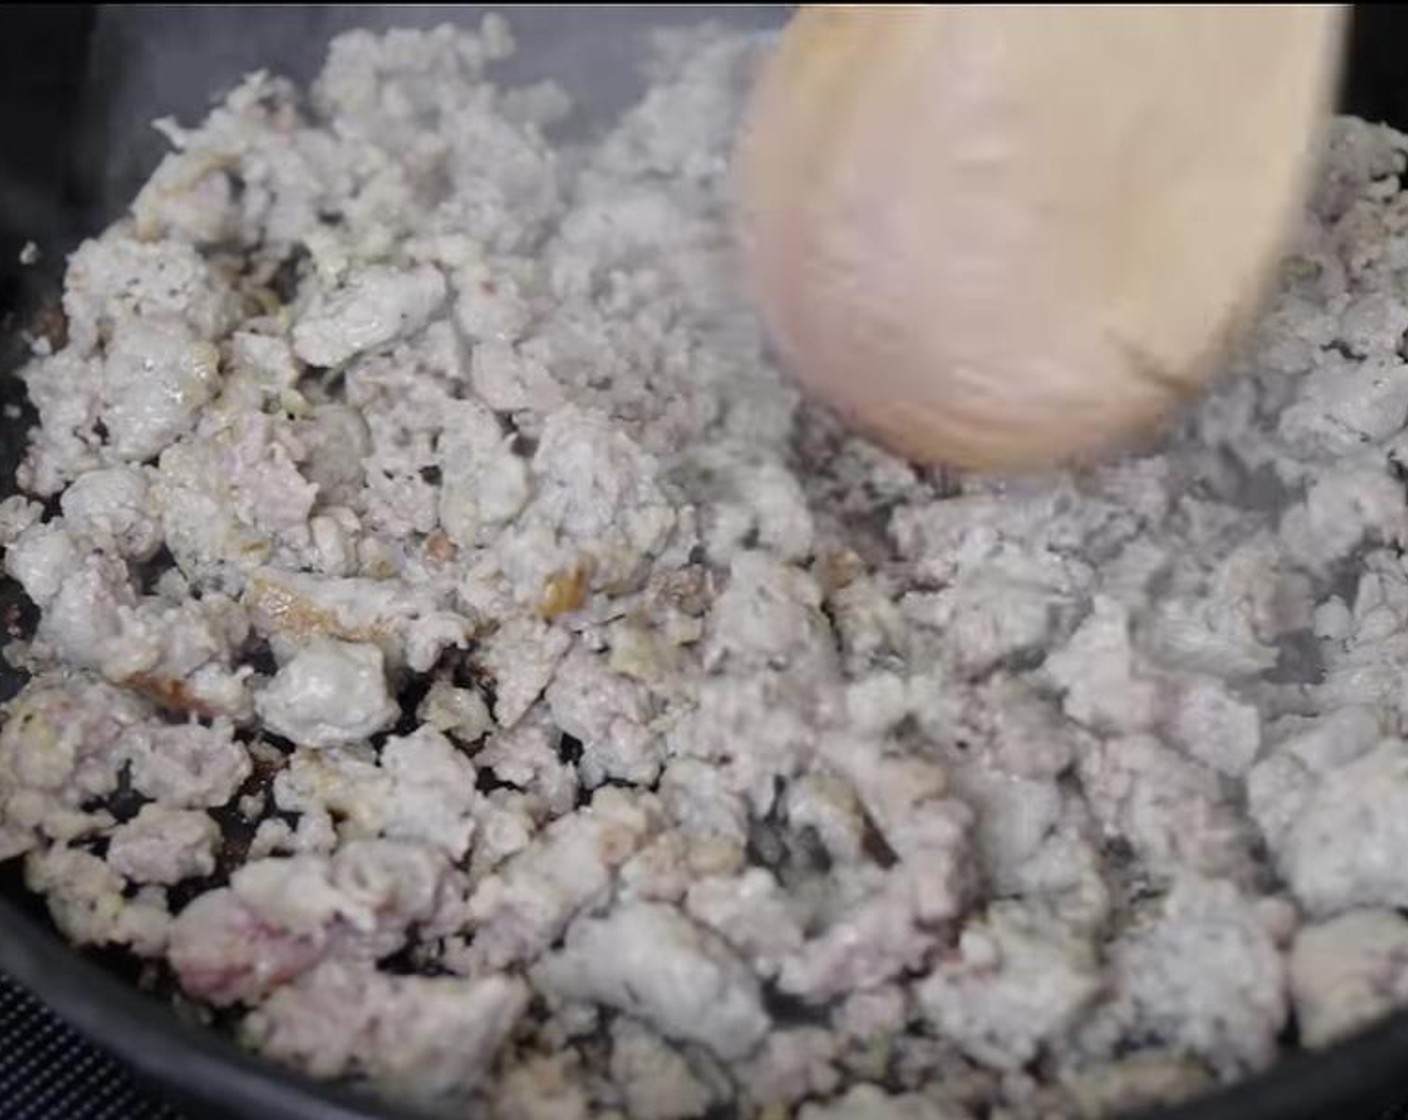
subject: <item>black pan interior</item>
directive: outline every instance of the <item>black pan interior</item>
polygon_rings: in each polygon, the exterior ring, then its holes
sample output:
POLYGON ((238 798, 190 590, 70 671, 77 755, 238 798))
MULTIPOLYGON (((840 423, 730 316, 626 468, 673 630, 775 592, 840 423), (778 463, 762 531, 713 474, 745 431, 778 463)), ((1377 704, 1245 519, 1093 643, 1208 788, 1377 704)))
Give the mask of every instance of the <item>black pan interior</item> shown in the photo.
MULTIPOLYGON (((23 404, 23 387, 11 374, 25 357, 20 331, 51 323, 65 252, 118 214, 159 158, 163 147, 146 122, 169 113, 190 124, 246 71, 260 67, 305 80, 316 70, 326 39, 347 27, 421 26, 479 18, 474 8, 51 6, 0 7, 0 389, 0 407, 23 404), (30 239, 41 249, 41 264, 21 268, 18 251, 30 239)), ((0 970, 21 981, 81 1031, 122 1058, 195 1117, 261 1120, 413 1120, 413 1114, 287 1073, 242 1052, 224 1035, 192 1025, 166 998, 139 990, 127 961, 77 953, 60 940, 39 901, 26 892, 15 867, 0 867, 0 970)), ((1257 1078, 1159 1115, 1160 1120, 1399 1120, 1408 1115, 1408 1018, 1406 1012, 1322 1054, 1297 1056, 1257 1078)), ((719 14, 718 8, 539 8, 517 9, 512 20, 535 45, 505 77, 554 77, 576 92, 588 91, 592 110, 581 127, 610 118, 633 94, 632 70, 642 26, 699 21, 719 14)), ((1340 100, 1343 111, 1408 129, 1408 7, 1366 6, 1355 9, 1349 64, 1340 100)), ((9 493, 30 418, 0 413, 0 495, 9 493)), ((23 629, 32 623, 33 608, 12 582, 0 579, 0 626, 23 629)), ((726 18, 759 27, 779 24, 787 7, 771 5, 731 10, 726 18)), ((23 680, 0 660, 0 698, 14 694, 23 680)))

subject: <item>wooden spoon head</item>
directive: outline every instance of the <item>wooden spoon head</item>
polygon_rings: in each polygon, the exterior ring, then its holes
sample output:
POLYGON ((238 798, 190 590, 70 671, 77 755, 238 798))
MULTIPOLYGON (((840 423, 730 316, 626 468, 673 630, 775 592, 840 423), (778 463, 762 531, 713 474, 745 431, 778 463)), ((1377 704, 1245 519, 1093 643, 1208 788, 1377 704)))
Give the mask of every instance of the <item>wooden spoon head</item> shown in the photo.
POLYGON ((745 256, 764 317, 789 369, 860 428, 909 458, 979 468, 1026 468, 1101 454, 1148 430, 1207 382, 1227 341, 1254 312, 1305 197, 1334 89, 1346 9, 1336 6, 1170 6, 809 8, 798 14, 762 75, 736 162, 745 256))

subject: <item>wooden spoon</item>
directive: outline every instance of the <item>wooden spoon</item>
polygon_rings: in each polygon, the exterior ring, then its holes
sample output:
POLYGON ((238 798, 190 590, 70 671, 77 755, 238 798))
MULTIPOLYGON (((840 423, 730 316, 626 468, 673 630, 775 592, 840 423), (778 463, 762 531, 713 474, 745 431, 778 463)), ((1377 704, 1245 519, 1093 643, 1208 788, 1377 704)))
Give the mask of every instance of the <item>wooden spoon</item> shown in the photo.
POLYGON ((1213 375, 1225 344, 1256 310, 1306 195, 1333 94, 1347 9, 1340 6, 1052 6, 804 7, 789 26, 754 95, 736 162, 745 253, 765 320, 790 370, 861 429, 909 458, 976 468, 1028 468, 1101 454, 1148 430, 1213 375))

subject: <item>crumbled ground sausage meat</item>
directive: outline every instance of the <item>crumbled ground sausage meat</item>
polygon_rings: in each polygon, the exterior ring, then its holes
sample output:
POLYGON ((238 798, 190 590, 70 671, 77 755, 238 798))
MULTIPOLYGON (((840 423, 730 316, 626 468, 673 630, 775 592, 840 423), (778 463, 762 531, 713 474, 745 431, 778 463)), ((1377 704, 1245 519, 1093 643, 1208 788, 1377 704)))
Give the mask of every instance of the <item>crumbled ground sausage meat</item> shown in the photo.
POLYGON ((66 342, 39 350, 21 374, 38 414, 12 496, 0 506, 4 569, 40 611, 38 628, 6 652, 32 674, 0 729, 0 844, 75 943, 121 947, 170 970, 188 997, 222 1009, 248 1046, 317 1075, 365 1081, 393 1096, 475 1098, 501 1120, 686 1120, 711 1114, 834 1120, 1090 1117, 1180 1097, 1271 1064, 1294 1038, 1320 1047, 1408 1001, 1408 752, 1402 668, 1408 657, 1402 265, 1408 260, 1404 137, 1351 119, 1335 123, 1323 177, 1269 308, 1219 387, 1153 450, 1082 470, 1008 479, 919 471, 850 434, 778 375, 732 273, 726 157, 761 39, 707 29, 660 37, 648 93, 596 142, 557 144, 567 97, 550 85, 500 90, 485 69, 513 49, 506 25, 490 17, 479 29, 344 34, 306 99, 280 78, 252 75, 197 129, 164 126, 175 146, 126 217, 71 256, 65 292, 66 342))

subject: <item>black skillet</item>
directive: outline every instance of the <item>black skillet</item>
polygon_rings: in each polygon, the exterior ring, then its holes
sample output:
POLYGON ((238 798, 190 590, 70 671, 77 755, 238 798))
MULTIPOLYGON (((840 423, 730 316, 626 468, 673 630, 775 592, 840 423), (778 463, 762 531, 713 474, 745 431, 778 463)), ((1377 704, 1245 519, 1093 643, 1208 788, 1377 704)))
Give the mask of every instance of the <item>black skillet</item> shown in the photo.
MULTIPOLYGON (((23 401, 12 372, 22 355, 16 331, 52 298, 65 251, 118 214, 160 156, 161 144, 146 123, 168 113, 192 124, 211 101, 249 69, 264 68, 305 80, 316 71, 327 37, 350 26, 420 26, 478 18, 466 8, 208 7, 0 6, 0 318, 0 405, 23 401), (20 247, 32 238, 48 265, 21 269, 16 262, 20 247)), ((410 1113, 378 1104, 354 1092, 313 1083, 243 1053, 222 1034, 187 1024, 164 999, 143 994, 112 961, 79 954, 63 942, 13 869, 0 868, 0 969, 30 989, 77 1029, 117 1056, 196 1120, 410 1120, 410 1113)), ((1408 1014, 1401 1014, 1323 1053, 1299 1055, 1259 1077, 1158 1115, 1164 1120, 1408 1120, 1408 1014)), ((746 8, 529 8, 511 14, 523 50, 504 77, 554 77, 588 103, 584 129, 609 118, 630 99, 643 28, 715 18, 752 26, 778 25, 785 6, 746 8)), ((1408 129, 1408 8, 1357 7, 1342 109, 1408 129)), ((0 494, 8 492, 28 421, 0 419, 0 494)), ((27 605, 13 584, 0 583, 0 620, 24 625, 27 605)), ((0 661, 0 694, 11 695, 21 681, 0 661)))

